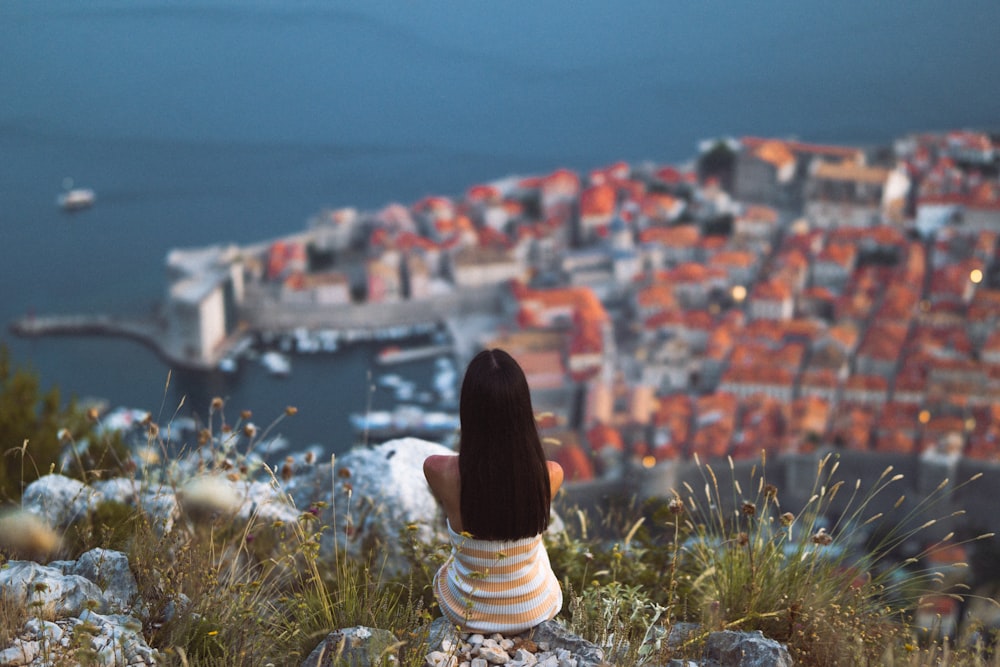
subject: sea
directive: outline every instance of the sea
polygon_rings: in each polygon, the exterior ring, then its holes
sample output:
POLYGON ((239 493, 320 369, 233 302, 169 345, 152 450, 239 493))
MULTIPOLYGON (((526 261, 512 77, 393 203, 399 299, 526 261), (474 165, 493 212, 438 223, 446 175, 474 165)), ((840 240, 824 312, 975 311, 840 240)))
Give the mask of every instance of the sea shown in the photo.
MULTIPOLYGON (((313 445, 335 454, 352 445, 348 414, 393 404, 396 398, 376 386, 375 343, 344 346, 335 354, 293 357, 291 376, 278 379, 252 363, 235 376, 170 370, 152 351, 125 339, 71 338, 18 339, 6 330, 11 319, 30 313, 150 314, 166 295, 165 257, 170 248, 256 242, 299 231, 322 208, 351 206, 367 211, 431 194, 460 195, 471 185, 515 174, 542 174, 563 166, 583 172, 618 161, 680 164, 693 159, 703 138, 754 135, 862 145, 887 144, 902 133, 962 127, 996 129, 1000 123, 1000 62, 995 45, 1000 6, 995 0, 961 2, 843 0, 836 3, 551 0, 544 2, 262 1, 0 0, 0 339, 17 365, 37 371, 43 388, 58 387, 64 400, 95 398, 148 411, 163 424, 178 416, 205 416, 213 396, 225 398, 230 421, 246 408, 262 428, 294 406, 298 413, 274 427, 298 449, 313 445), (98 194, 94 208, 68 215, 54 204, 67 179, 98 194)), ((393 369, 420 389, 430 384, 434 363, 425 360, 393 369)))

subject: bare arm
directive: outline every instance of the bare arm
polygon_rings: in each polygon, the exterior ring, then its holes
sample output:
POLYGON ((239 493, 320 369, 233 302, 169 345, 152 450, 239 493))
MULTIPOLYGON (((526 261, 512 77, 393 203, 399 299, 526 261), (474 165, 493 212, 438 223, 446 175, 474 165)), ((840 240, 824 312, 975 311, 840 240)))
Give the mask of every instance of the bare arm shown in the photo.
POLYGON ((554 461, 547 461, 548 472, 550 483, 551 496, 554 499, 562 484, 564 479, 564 472, 560 464, 554 461))

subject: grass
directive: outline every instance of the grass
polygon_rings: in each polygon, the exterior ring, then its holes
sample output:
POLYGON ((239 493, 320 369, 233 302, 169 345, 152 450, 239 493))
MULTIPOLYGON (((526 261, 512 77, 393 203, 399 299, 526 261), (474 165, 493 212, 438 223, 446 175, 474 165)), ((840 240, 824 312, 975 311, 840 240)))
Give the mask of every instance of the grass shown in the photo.
MULTIPOLYGON (((930 552, 958 542, 950 535, 909 560, 897 559, 898 548, 935 525, 925 520, 957 486, 944 483, 911 509, 897 502, 902 516, 882 516, 872 510, 876 498, 892 492, 898 478, 889 468, 868 490, 838 479, 836 458, 827 456, 818 462, 812 493, 804 508, 783 507, 780 490, 768 481, 765 459, 741 480, 731 465, 701 465, 703 488, 681 487, 670 497, 643 504, 625 501, 600 517, 573 510, 565 514, 567 531, 547 538, 550 558, 564 589, 565 608, 558 619, 577 634, 601 646, 616 665, 660 664, 670 658, 696 657, 708 632, 720 629, 757 630, 787 645, 798 665, 942 665, 956 667, 1000 667, 1000 657, 989 650, 988 637, 939 638, 934 631, 917 628, 914 615, 924 593, 966 596, 960 588, 944 589, 941 575, 923 566, 930 552), (669 631, 682 621, 698 628, 679 641, 668 641, 669 631)), ((137 490, 170 487, 181 499, 183 513, 171 531, 163 531, 144 507, 105 502, 64 532, 49 557, 69 559, 96 545, 125 551, 150 614, 142 633, 168 665, 298 665, 332 630, 361 625, 389 630, 400 641, 387 647, 382 663, 393 653, 404 667, 424 664, 424 629, 437 614, 430 581, 447 553, 447 545, 421 545, 413 525, 399 537, 408 547, 411 566, 406 575, 387 575, 380 545, 372 543, 364 557, 350 558, 338 547, 328 556, 320 554, 323 536, 352 528, 320 521, 336 508, 317 505, 299 509, 288 522, 266 518, 260 511, 239 519, 228 482, 264 478, 279 495, 285 471, 268 469, 252 452, 278 422, 295 414, 291 407, 262 433, 245 410, 235 422, 226 421, 224 401, 216 399, 186 458, 197 463, 183 466, 167 453, 167 437, 148 419, 146 455, 131 466, 137 490)), ((0 648, 7 645, 32 612, 23 602, 0 597, 0 648)), ((330 488, 337 484, 331 460, 330 488)))

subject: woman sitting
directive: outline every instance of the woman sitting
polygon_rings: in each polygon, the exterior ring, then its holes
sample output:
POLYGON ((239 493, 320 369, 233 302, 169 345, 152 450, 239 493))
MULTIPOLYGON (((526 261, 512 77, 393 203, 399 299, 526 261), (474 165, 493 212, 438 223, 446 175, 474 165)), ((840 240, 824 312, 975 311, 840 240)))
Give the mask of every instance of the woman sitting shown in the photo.
POLYGON ((503 350, 495 349, 477 353, 467 368, 460 393, 460 454, 428 456, 423 466, 426 479, 446 516, 453 553, 434 576, 434 593, 443 614, 464 632, 517 634, 555 616, 562 607, 562 592, 550 565, 541 534, 548 526, 551 502, 563 482, 563 470, 556 462, 547 462, 542 449, 525 375, 515 360, 503 350))

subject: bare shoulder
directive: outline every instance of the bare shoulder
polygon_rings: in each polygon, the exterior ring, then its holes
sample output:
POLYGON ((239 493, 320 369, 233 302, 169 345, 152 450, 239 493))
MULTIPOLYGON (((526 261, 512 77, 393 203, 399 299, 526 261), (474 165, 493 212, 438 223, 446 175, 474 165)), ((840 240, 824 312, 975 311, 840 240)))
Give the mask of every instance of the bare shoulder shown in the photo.
POLYGON ((564 479, 564 471, 559 463, 550 460, 546 462, 547 464, 550 482, 550 487, 553 498, 560 488, 564 479))
POLYGON ((423 469, 425 475, 430 481, 432 477, 435 479, 441 479, 450 476, 457 471, 458 455, 431 455, 424 460, 423 469))

